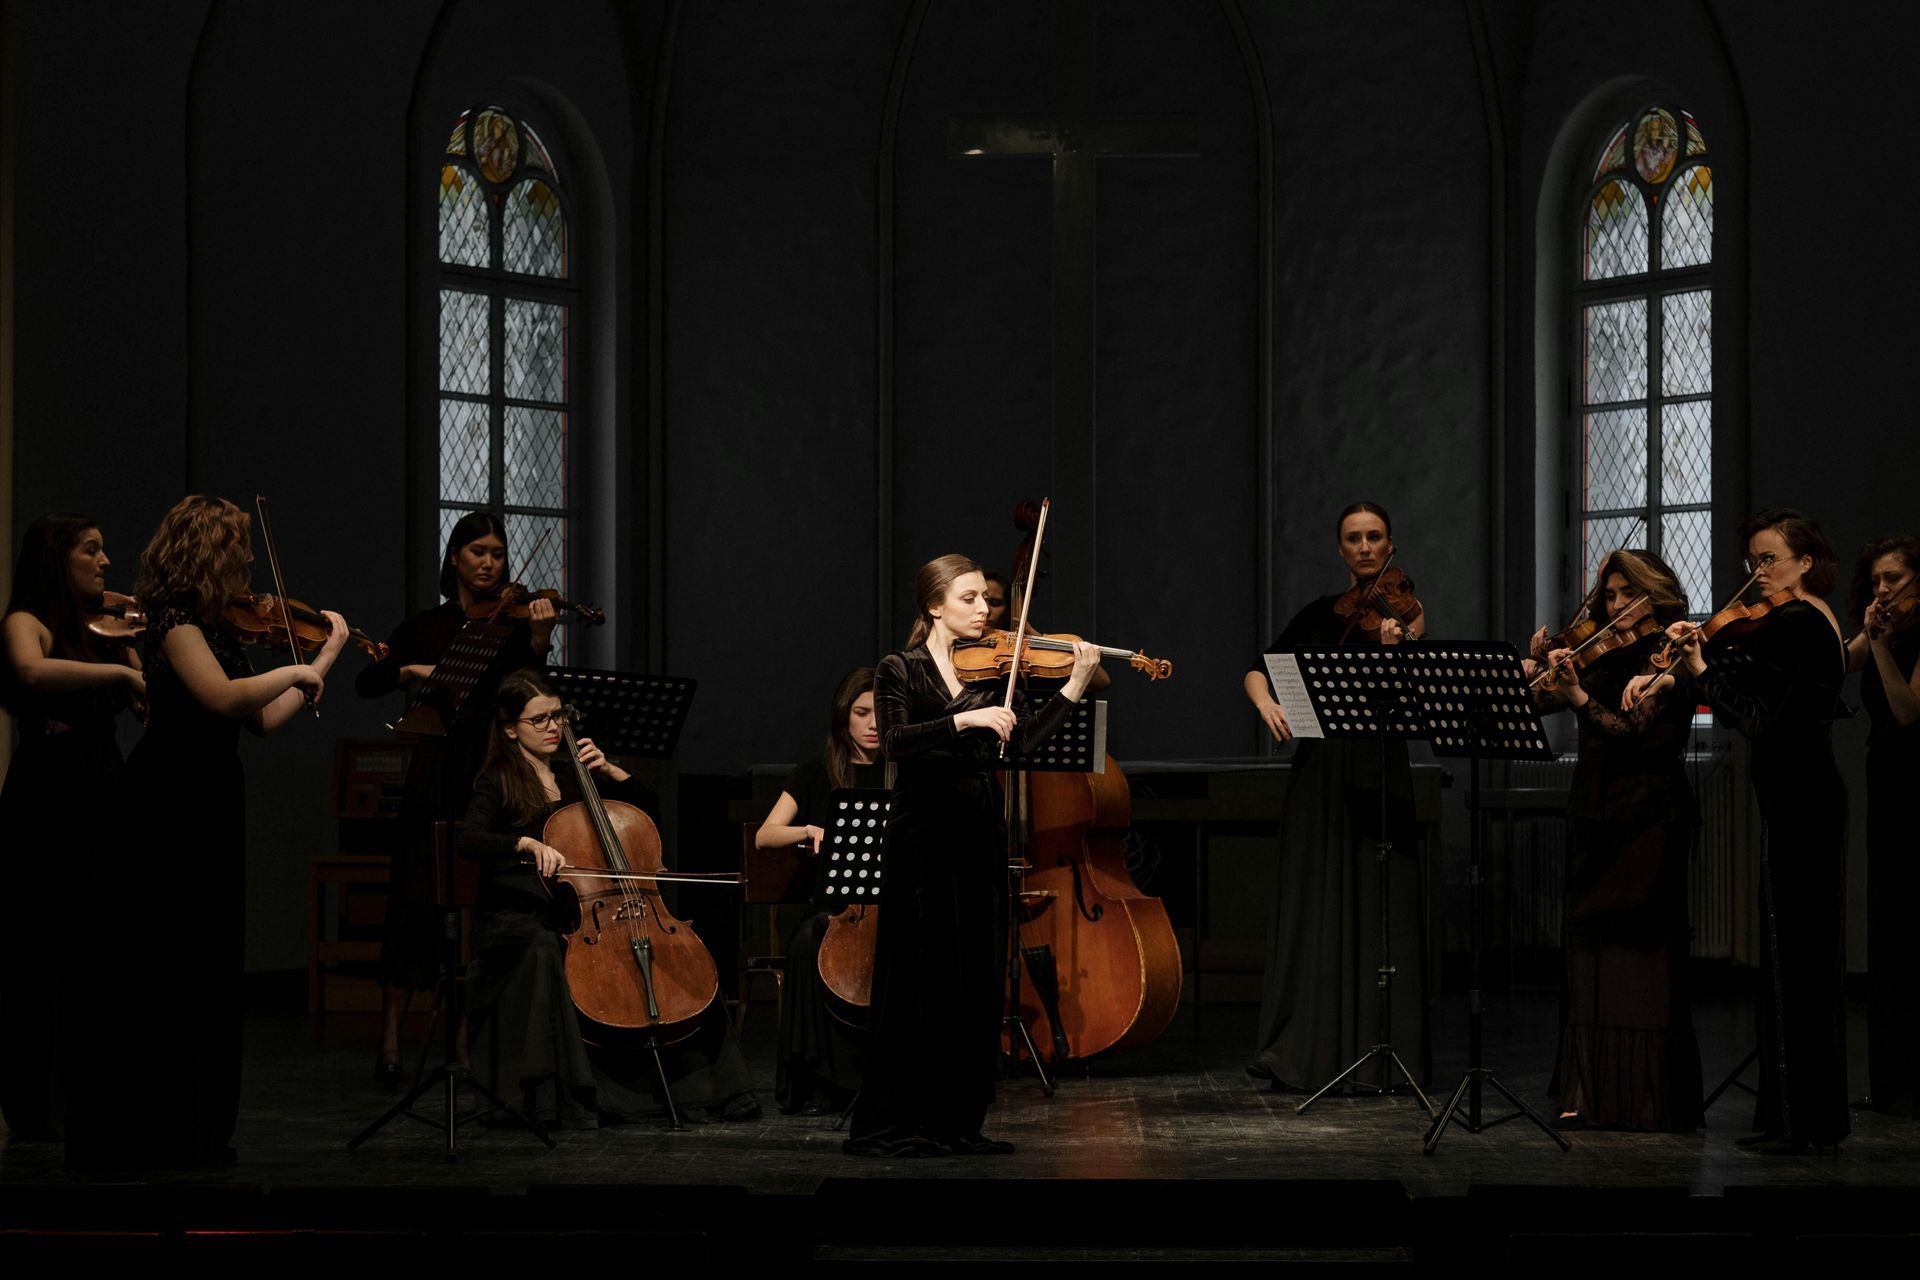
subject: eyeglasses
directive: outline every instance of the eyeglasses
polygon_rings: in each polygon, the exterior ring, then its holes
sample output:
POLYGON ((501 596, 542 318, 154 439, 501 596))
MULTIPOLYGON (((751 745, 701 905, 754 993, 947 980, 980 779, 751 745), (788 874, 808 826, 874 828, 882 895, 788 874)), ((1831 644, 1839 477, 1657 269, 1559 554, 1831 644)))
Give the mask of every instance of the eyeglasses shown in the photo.
POLYGON ((565 707, 531 717, 520 718, 519 722, 540 729, 569 724, 574 718, 574 710, 569 707, 565 707))
POLYGON ((1756 559, 1748 556, 1744 562, 1750 572, 1757 573, 1777 562, 1778 558, 1777 553, 1768 553, 1756 559))

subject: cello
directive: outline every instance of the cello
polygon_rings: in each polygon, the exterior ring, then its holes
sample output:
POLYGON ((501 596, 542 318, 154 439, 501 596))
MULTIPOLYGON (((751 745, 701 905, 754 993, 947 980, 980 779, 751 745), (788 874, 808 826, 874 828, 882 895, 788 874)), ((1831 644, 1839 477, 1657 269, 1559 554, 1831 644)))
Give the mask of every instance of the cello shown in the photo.
MULTIPOLYGON (((1016 920, 1018 944, 1032 982, 1022 984, 1019 1014, 1046 1061, 1056 1063, 1144 1045, 1161 1035, 1178 1009, 1183 973, 1178 944, 1163 902, 1139 889, 1125 863, 1124 838, 1131 825, 1131 789, 1117 763, 1109 755, 1102 773, 1036 772, 1020 775, 1007 791, 1016 811, 1008 829, 1026 833, 1016 920)), ((1026 630, 1045 508, 1025 503, 1015 513, 1016 526, 1029 534, 1016 555, 1011 596, 1022 603, 1019 619, 1010 621, 1019 633, 1026 630)))

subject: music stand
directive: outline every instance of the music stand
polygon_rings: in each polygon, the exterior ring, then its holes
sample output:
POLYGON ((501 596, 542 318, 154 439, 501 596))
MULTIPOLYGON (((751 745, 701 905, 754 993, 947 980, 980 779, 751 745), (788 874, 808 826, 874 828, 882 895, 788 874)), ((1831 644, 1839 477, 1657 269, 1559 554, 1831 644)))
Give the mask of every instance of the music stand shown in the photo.
MULTIPOLYGON (((575 714, 575 724, 592 726, 594 743, 608 756, 671 758, 686 720, 697 682, 689 678, 576 668, 548 668, 543 674, 575 714)), ((671 1130, 682 1128, 664 1060, 656 1020, 645 1028, 644 1045, 654 1062, 671 1130)), ((644 937, 635 943, 632 954, 644 991, 649 1016, 657 1020, 659 1009, 653 978, 651 946, 644 937)))
POLYGON ((1399 1070, 1427 1115, 1433 1113, 1433 1104, 1395 1050, 1392 1032, 1392 981, 1397 971, 1391 956, 1390 859, 1394 849, 1389 821, 1388 788, 1389 743, 1421 736, 1424 725, 1405 670, 1406 652, 1397 647, 1300 646, 1289 652, 1270 654, 1265 659, 1274 693, 1296 738, 1376 741, 1380 751, 1379 835, 1376 841, 1380 950, 1376 984, 1379 1005, 1378 1042, 1294 1109, 1299 1115, 1378 1058, 1387 1067, 1380 1095, 1394 1093, 1393 1072, 1399 1070))
POLYGON ((427 677, 421 681, 418 699, 390 728, 400 732, 428 736, 445 736, 464 704, 497 660, 511 629, 503 624, 477 619, 466 621, 427 677))
MULTIPOLYGON (((1008 1005, 1002 1021, 1003 1031, 1011 1029, 1025 1049, 1046 1096, 1051 1096, 1055 1088, 1022 1017, 1022 962, 1031 974, 1049 1024, 1057 1059, 1064 1064, 1068 1057, 1068 1044, 1060 1016, 1056 961, 1049 945, 1029 948, 1020 945, 1019 915, 1024 897, 1025 855, 1010 847, 1008 863, 1008 1005)), ((1102 699, 1078 701, 1056 730, 1028 752, 1010 745, 1001 762, 1011 772, 1105 773, 1108 750, 1108 706, 1102 699)), ((1008 825, 1010 842, 1017 846, 1026 825, 1018 820, 1008 825)), ((1009 1034, 1009 1057, 1016 1065, 1020 1057, 1009 1034)))
POLYGON ((443 1019, 443 1059, 440 1065, 417 1080, 407 1094, 346 1144, 352 1153, 394 1119, 403 1115, 444 1132, 446 1161, 457 1159, 457 1134, 460 1126, 500 1111, 534 1133, 551 1150, 556 1143, 527 1113, 507 1102, 473 1075, 469 1064, 461 1059, 459 1041, 464 1021, 465 983, 460 975, 461 951, 460 904, 456 901, 450 834, 454 824, 436 821, 432 828, 440 900, 434 905, 442 920, 440 992, 436 1000, 436 1017, 443 1019), (444 1112, 436 1119, 413 1109, 414 1102, 432 1089, 444 1086, 444 1112), (471 1087, 491 1105, 464 1117, 458 1113, 461 1084, 471 1087))
MULTIPOLYGON (((884 788, 835 788, 830 794, 830 825, 826 827, 820 853, 825 865, 824 874, 816 878, 816 900, 830 909, 851 904, 879 904, 888 840, 887 824, 892 805, 891 791, 884 788)), ((837 1131, 844 1128, 861 1094, 857 1090, 832 1127, 837 1131)))
POLYGON ((1481 759, 1550 760, 1554 757, 1515 648, 1507 643, 1481 643, 1419 645, 1407 653, 1407 668, 1435 755, 1465 758, 1469 764, 1471 952, 1469 1003, 1469 1063, 1462 1079, 1426 1134, 1422 1152, 1431 1156, 1451 1123, 1475 1133, 1524 1116, 1564 1151, 1571 1145, 1557 1130, 1501 1082, 1482 1057, 1484 1002, 1481 989, 1485 919, 1484 831, 1480 797, 1481 759), (1490 1086, 1517 1109, 1492 1120, 1482 1120, 1482 1094, 1490 1086), (1467 1102, 1467 1119, 1458 1115, 1463 1101, 1467 1102))

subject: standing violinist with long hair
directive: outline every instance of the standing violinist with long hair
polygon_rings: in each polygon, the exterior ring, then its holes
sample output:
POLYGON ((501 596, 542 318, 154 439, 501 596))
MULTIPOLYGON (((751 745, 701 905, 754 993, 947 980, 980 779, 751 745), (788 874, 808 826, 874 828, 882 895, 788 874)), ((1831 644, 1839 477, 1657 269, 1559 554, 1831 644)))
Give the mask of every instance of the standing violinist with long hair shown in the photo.
POLYGON ((1692 702, 1670 689, 1643 699, 1629 712, 1617 709, 1626 682, 1644 671, 1663 639, 1658 630, 1685 617, 1688 603, 1672 569, 1648 551, 1621 549, 1607 556, 1596 578, 1594 617, 1626 642, 1579 667, 1573 650, 1547 648, 1546 627, 1536 635, 1527 674, 1552 682, 1534 695, 1542 711, 1569 709, 1578 721, 1578 754, 1569 792, 1569 831, 1564 950, 1565 971, 1557 1065, 1551 1090, 1560 1100, 1559 1128, 1611 1128, 1690 1132, 1702 1123, 1700 1054, 1690 1019, 1688 864, 1698 820, 1683 761, 1693 716, 1692 702))
POLYGON ((115 737, 117 717, 146 690, 136 654, 91 634, 84 618, 101 600, 110 563, 98 523, 84 514, 54 514, 33 521, 22 539, 4 619, 4 662, 0 662, 0 702, 13 717, 17 739, 0 795, 0 825, 9 847, 4 915, 0 917, 0 1111, 14 1140, 56 1140, 63 1134, 63 1104, 59 1076, 59 1028, 63 1003, 58 984, 48 981, 47 959, 61 950, 71 923, 65 913, 48 908, 70 890, 69 871, 47 853, 71 842, 75 820, 118 792, 124 762, 115 737))
MULTIPOLYGON (((569 943, 559 933, 549 879, 566 864, 565 854, 542 840, 548 818, 583 797, 561 740, 569 712, 538 670, 522 670, 503 677, 488 705, 491 716, 484 761, 465 809, 459 852, 481 864, 472 940, 474 960, 468 972, 470 1062, 476 1079, 545 1128, 586 1127, 635 1119, 657 1111, 652 1057, 634 1046, 586 1045, 577 1020, 564 962, 569 943)), ((749 1120, 761 1113, 724 1004, 716 997, 692 1037, 661 1049, 678 1107, 691 1119, 749 1120)), ((641 798, 629 774, 604 756, 589 738, 578 741, 580 763, 605 781, 608 798, 634 802, 641 798)))
MULTIPOLYGON (((818 970, 819 949, 833 915, 816 894, 815 903, 789 940, 781 985, 780 1041, 776 1057, 776 1104, 786 1113, 841 1109, 859 1091, 862 1034, 831 1012, 818 970)), ((829 707, 827 736, 821 754, 795 766, 767 818, 755 834, 756 847, 763 849, 791 848, 817 858, 831 817, 831 794, 838 788, 877 788, 884 785, 884 768, 878 761, 880 742, 875 710, 874 668, 859 666, 842 677, 829 707)))
POLYGON ((1702 629, 1684 621, 1667 628, 1678 658, 1668 674, 1637 677, 1622 695, 1623 707, 1677 679, 1680 697, 1703 701, 1749 740, 1751 778, 1763 820, 1760 856, 1761 980, 1756 1007, 1761 1082, 1751 1136, 1740 1141, 1767 1152, 1789 1154, 1837 1145, 1849 1132, 1845 1031, 1844 887, 1847 797, 1834 757, 1831 731, 1847 660, 1838 623, 1823 599, 1837 580, 1837 558, 1819 525, 1796 510, 1772 508, 1749 517, 1740 531, 1747 567, 1767 601, 1785 595, 1783 604, 1768 604, 1753 624, 1703 643, 1702 629))
POLYGON ((1912 950, 1907 944, 1905 918, 1920 895, 1920 862, 1907 812, 1908 790, 1920 777, 1920 538, 1899 535, 1870 542, 1858 558, 1853 602, 1863 624, 1848 645, 1848 667, 1862 672, 1861 699, 1870 719, 1866 766, 1868 879, 1867 910, 1869 994, 1868 1059, 1869 1092, 1854 1105, 1908 1117, 1920 1114, 1920 1011, 1915 1004, 1912 950))
POLYGON ((873 979, 865 1076, 844 1150, 859 1156, 931 1156, 1009 1153, 1013 1144, 986 1138, 980 1130, 993 1099, 1006 990, 1004 979, 1008 848, 995 772, 1001 743, 1031 750, 1057 729, 1086 690, 1101 655, 1095 647, 1077 641, 1072 676, 1037 708, 1002 706, 1005 686, 995 681, 964 684, 954 671, 954 645, 983 637, 988 625, 987 582, 978 565, 963 555, 946 555, 922 565, 914 584, 918 615, 904 650, 886 655, 875 672, 875 700, 883 758, 896 767, 873 979))
MULTIPOLYGON (((458 819, 484 755, 493 692, 502 674, 545 664, 557 615, 550 600, 531 600, 527 620, 502 619, 510 631, 496 658, 441 737, 421 736, 414 740, 401 804, 399 842, 393 857, 381 954, 382 1010, 381 1041, 374 1068, 375 1080, 390 1087, 400 1083, 400 1027, 412 992, 434 988, 440 965, 439 917, 433 906, 439 894, 433 878, 431 823, 458 819)), ((500 517, 483 510, 465 513, 451 528, 440 565, 439 588, 444 602, 400 622, 389 639, 387 656, 360 670, 354 687, 362 698, 380 698, 402 689, 411 701, 466 624, 471 608, 493 597, 510 579, 506 526, 500 517)))
POLYGON ((233 596, 248 591, 252 538, 248 514, 224 499, 194 494, 168 510, 142 555, 134 592, 149 617, 142 644, 148 707, 147 729, 128 759, 128 810, 147 837, 99 887, 114 910, 113 945, 84 948, 102 968, 89 976, 110 1004, 95 1005, 68 1117, 68 1157, 79 1164, 144 1164, 227 1160, 238 1109, 241 1062, 241 981, 244 969, 246 790, 237 739, 242 727, 261 737, 303 714, 350 635, 344 618, 328 612, 329 637, 314 657, 255 675, 239 643, 223 629, 222 615, 233 596))
MULTIPOLYGON (((1377 842, 1381 837, 1382 790, 1394 853, 1389 872, 1389 961, 1395 968, 1391 1013, 1393 1038, 1408 1068, 1427 1075, 1428 1023, 1425 995, 1425 894, 1413 805, 1411 771, 1404 742, 1300 741, 1294 750, 1282 817, 1257 1054, 1247 1070, 1277 1090, 1311 1089, 1332 1078, 1385 1037, 1374 996, 1381 956, 1377 842)), ((1393 551, 1390 515, 1377 504, 1359 502, 1344 509, 1336 521, 1337 549, 1348 577, 1349 592, 1325 596, 1304 605, 1265 652, 1276 654, 1303 645, 1394 645, 1425 635, 1425 611, 1408 625, 1383 615, 1377 637, 1340 612, 1343 597, 1383 574, 1393 551)), ((1265 661, 1256 661, 1243 677, 1243 690, 1277 743, 1293 741, 1292 730, 1273 695, 1265 661)), ((1353 1083, 1384 1086, 1390 1078, 1384 1063, 1378 1079, 1353 1083)))

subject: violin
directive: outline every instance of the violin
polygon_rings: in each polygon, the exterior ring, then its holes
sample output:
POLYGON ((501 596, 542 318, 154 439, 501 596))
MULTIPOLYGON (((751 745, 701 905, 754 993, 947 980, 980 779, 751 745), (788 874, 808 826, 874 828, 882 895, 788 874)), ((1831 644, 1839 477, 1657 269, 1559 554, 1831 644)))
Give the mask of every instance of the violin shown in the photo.
POLYGON ((1388 565, 1373 577, 1358 582, 1335 601, 1334 610, 1337 616, 1346 620, 1349 634, 1355 627, 1377 640, 1384 620, 1390 617, 1408 631, 1424 614, 1423 606, 1414 594, 1414 584, 1404 571, 1391 565, 1391 555, 1388 565))
POLYGON ((476 601, 467 611, 467 618, 492 622, 504 618, 529 619, 531 603, 536 600, 551 601, 558 615, 564 616, 570 614, 588 625, 597 626, 606 623, 605 611, 593 605, 577 603, 561 598, 559 591, 553 588, 530 590, 518 582, 503 584, 488 597, 476 601))
MULTIPOLYGON (((1712 643, 1716 636, 1745 634, 1759 628, 1772 612, 1798 598, 1791 589, 1785 589, 1751 604, 1735 601, 1691 629, 1700 636, 1702 646, 1712 643)), ((1678 641, 1670 639, 1650 660, 1655 668, 1663 671, 1669 668, 1675 659, 1678 641)))
POLYGON ((718 972, 714 957, 689 924, 676 920, 661 898, 658 881, 680 879, 665 870, 659 832, 644 810, 624 802, 603 800, 581 759, 571 723, 562 722, 563 747, 583 799, 557 810, 544 825, 541 841, 560 851, 568 864, 552 882, 561 931, 573 938, 564 958, 568 984, 588 1039, 603 1044, 644 1033, 652 1043, 673 1043, 695 1034, 701 1017, 719 996, 718 972))
POLYGON ((98 605, 87 612, 86 627, 91 634, 112 641, 124 643, 139 639, 146 632, 147 616, 144 609, 134 597, 118 592, 104 591, 98 605))
POLYGON ((1882 639, 1889 631, 1903 626, 1920 606, 1920 596, 1911 595, 1916 585, 1920 585, 1920 574, 1909 578, 1904 586, 1883 604, 1876 601, 1870 605, 1867 637, 1870 641, 1882 639))
MULTIPOLYGON (((990 630, 979 640, 956 642, 951 654, 956 677, 965 682, 1006 678, 1012 672, 1018 638, 1020 675, 1045 679, 1067 679, 1074 667, 1074 644, 1082 638, 1068 634, 1039 635, 1028 633, 1017 637, 1016 631, 990 630)), ((1170 660, 1152 658, 1141 652, 1095 645, 1104 656, 1124 659, 1135 669, 1145 673, 1152 682, 1171 677, 1172 668, 1170 660)))
MULTIPOLYGON (((262 645, 276 651, 289 650, 288 627, 292 627, 294 641, 301 650, 317 649, 324 645, 330 633, 329 622, 321 613, 301 601, 281 598, 271 594, 238 593, 230 597, 222 612, 222 628, 242 643, 262 645)), ((355 627, 348 627, 348 637, 377 661, 387 656, 388 647, 355 627)))
MULTIPOLYGON (((1649 597, 1641 594, 1616 617, 1603 625, 1586 618, 1555 637, 1553 648, 1572 650, 1561 660, 1578 670, 1584 669, 1603 656, 1632 647, 1644 639, 1662 634, 1664 627, 1653 614, 1649 597), (1584 638, 1571 645, 1564 642, 1583 628, 1586 633, 1584 638)), ((1555 667, 1548 667, 1536 676, 1529 687, 1537 691, 1545 688, 1555 680, 1555 667)))

